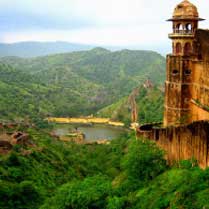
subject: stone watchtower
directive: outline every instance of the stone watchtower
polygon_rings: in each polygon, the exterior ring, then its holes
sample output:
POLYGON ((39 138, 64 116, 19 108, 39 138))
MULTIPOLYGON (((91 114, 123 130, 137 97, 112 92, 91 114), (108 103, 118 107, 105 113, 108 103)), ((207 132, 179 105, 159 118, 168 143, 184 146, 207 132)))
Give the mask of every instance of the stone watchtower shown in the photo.
POLYGON ((185 0, 177 5, 174 11, 172 19, 167 20, 173 22, 173 32, 168 36, 172 41, 172 54, 167 55, 167 69, 165 87, 165 98, 164 119, 164 123, 162 127, 157 124, 147 124, 140 126, 137 130, 137 136, 153 140, 157 143, 158 146, 166 151, 166 157, 169 163, 171 163, 182 160, 195 159, 202 168, 209 167, 209 29, 198 29, 198 22, 204 19, 199 18, 197 8, 187 0, 185 0))
POLYGON ((191 122, 191 113, 190 102, 192 98, 192 83, 193 85, 192 68, 193 68, 192 63, 197 57, 197 45, 195 39, 195 34, 198 29, 198 22, 204 19, 199 18, 198 12, 196 7, 187 0, 185 0, 177 5, 174 10, 173 17, 167 20, 173 22, 173 32, 168 36, 172 41, 172 54, 167 55, 167 67, 165 87, 165 98, 164 121, 164 126, 176 125, 184 123, 191 122))

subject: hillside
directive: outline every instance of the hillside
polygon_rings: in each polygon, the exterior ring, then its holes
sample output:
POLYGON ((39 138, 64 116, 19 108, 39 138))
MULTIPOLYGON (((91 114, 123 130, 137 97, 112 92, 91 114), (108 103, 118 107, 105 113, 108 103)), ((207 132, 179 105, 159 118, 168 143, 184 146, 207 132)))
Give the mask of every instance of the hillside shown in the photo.
POLYGON ((0 65, 2 75, 0 79, 2 87, 1 90, 1 105, 0 110, 3 116, 9 115, 9 117, 24 117, 30 113, 43 115, 64 116, 74 116, 91 114, 129 95, 133 89, 141 84, 148 78, 155 84, 158 85, 162 83, 165 77, 164 73, 165 59, 160 55, 154 52, 146 51, 133 51, 125 50, 114 52, 101 48, 92 49, 94 50, 54 55, 36 58, 26 59, 15 57, 6 57, 0 59, 3 64, 0 65), (7 108, 9 102, 9 108, 9 112, 7 108))
POLYGON ((60 41, 56 42, 21 42, 8 44, 4 43, 0 43, 0 57, 10 56, 29 57, 34 57, 41 56, 58 53, 63 53, 75 51, 86 50, 93 48, 93 46, 81 44, 76 44, 67 42, 63 42, 60 41))
MULTIPOLYGON (((152 142, 148 140, 135 140, 134 135, 127 135, 111 141, 109 145, 79 145, 67 142, 63 142, 52 137, 44 131, 30 128, 18 127, 28 134, 28 142, 14 145, 8 153, 0 156, 0 208, 5 209, 84 209, 88 208, 103 209, 158 209, 173 208, 196 209, 209 208, 208 196, 209 192, 209 169, 203 170, 196 166, 195 161, 183 161, 171 167, 168 167, 164 158, 164 153, 152 142)), ((6 130, 0 130, 0 134, 7 132, 18 131, 10 129, 6 130)))
POLYGON ((132 99, 131 97, 134 91, 135 94, 133 99, 135 100, 136 106, 136 111, 137 115, 136 117, 137 121, 141 124, 151 122, 162 122, 163 112, 164 94, 161 89, 160 90, 157 86, 153 87, 147 88, 142 85, 138 86, 140 87, 134 89, 132 93, 128 96, 121 99, 115 103, 112 104, 102 109, 97 112, 97 115, 101 117, 107 117, 113 119, 111 120, 122 121, 126 123, 127 125, 131 123, 133 119, 131 116, 132 114, 132 107, 130 99, 132 99))
POLYGON ((8 119, 18 119, 45 116, 52 114, 58 116, 67 114, 68 116, 79 114, 84 114, 93 109, 94 109, 96 104, 91 103, 88 99, 90 96, 94 96, 86 89, 93 89, 96 93, 100 87, 84 79, 79 78, 75 75, 71 75, 72 81, 70 84, 73 88, 67 86, 64 88, 61 86, 48 83, 47 85, 38 81, 38 79, 29 74, 14 69, 4 64, 1 64, 0 67, 1 76, 0 81, 0 110, 1 118, 8 119), (77 82, 82 82, 82 87, 78 86, 77 88, 77 82))
MULTIPOLYGON (((202 170, 198 167, 195 159, 177 162, 172 166, 167 165, 164 152, 152 141, 142 139, 136 140, 135 133, 127 133, 115 140, 111 140, 109 144, 98 144, 94 143, 86 145, 60 141, 58 136, 54 136, 50 126, 42 130, 36 126, 29 126, 25 122, 24 125, 14 125, 0 126, 0 209, 84 209, 88 208, 103 209, 148 209, 157 209, 173 208, 196 209, 209 208, 208 196, 209 192, 209 169, 202 170), (19 134, 23 137, 18 138, 19 134)), ((161 86, 164 79, 164 58, 154 52, 136 51, 129 51, 111 52, 102 48, 98 48, 93 50, 28 59, 23 59, 16 57, 9 57, 1 59, 0 70, 0 111, 1 119, 15 119, 36 120, 47 115, 66 116, 95 113, 118 120, 130 122, 131 104, 135 101, 140 123, 161 120, 163 107, 163 92, 161 86)))

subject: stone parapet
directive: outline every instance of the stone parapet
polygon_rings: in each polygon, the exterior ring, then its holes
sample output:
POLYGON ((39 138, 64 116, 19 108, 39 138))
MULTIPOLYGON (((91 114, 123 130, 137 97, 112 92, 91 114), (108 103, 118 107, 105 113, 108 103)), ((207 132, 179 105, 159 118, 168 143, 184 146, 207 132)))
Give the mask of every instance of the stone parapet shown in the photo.
POLYGON ((137 136, 149 139, 155 141, 159 147, 166 151, 166 158, 169 164, 172 164, 181 160, 187 160, 193 158, 197 160, 200 167, 205 168, 209 166, 209 121, 197 121, 187 125, 178 126, 160 127, 155 125, 149 124, 139 127, 137 131, 137 136))

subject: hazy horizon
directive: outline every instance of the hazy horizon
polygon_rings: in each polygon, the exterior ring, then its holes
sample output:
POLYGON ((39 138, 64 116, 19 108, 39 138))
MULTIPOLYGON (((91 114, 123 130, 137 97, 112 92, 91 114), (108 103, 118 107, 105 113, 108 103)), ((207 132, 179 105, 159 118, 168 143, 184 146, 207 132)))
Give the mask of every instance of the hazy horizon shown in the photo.
MULTIPOLYGON (((143 49, 157 51, 164 54, 171 48, 167 34, 171 31, 171 23, 164 21, 170 18, 176 5, 181 2, 179 0, 165 1, 161 0, 157 1, 153 0, 148 1, 144 0, 103 0, 99 1, 93 0, 84 1, 80 0, 22 0, 21 2, 17 0, 0 0, 0 43, 12 43, 32 41, 35 42, 54 42, 59 41, 72 43, 106 47, 116 47, 134 49, 143 49)), ((197 6, 201 18, 209 19, 208 8, 208 3, 200 0, 192 0, 191 2, 197 6)), ((201 28, 206 28, 209 24, 207 20, 199 24, 201 28)))

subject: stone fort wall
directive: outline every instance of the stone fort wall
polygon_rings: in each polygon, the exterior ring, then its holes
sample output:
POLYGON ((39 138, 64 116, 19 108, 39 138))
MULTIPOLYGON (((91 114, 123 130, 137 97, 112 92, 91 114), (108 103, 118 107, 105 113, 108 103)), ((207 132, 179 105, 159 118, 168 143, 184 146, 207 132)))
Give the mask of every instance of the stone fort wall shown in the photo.
POLYGON ((209 30, 205 30, 197 29, 194 40, 194 54, 181 56, 173 54, 167 55, 167 72, 165 86, 165 103, 164 122, 164 126, 180 124, 185 123, 191 123, 194 121, 205 120, 209 120, 209 30))
POLYGON ((176 161, 189 159, 194 158, 197 160, 200 167, 204 168, 209 166, 209 121, 198 121, 187 125, 180 126, 176 127, 174 126, 163 128, 159 128, 153 124, 144 125, 140 127, 137 131, 138 137, 143 137, 155 141, 159 147, 166 151, 166 158, 170 164, 176 161))
POLYGON ((204 120, 205 120, 209 119, 209 62, 206 61, 202 62, 193 62, 193 72, 192 77, 193 83, 191 91, 192 99, 190 104, 191 114, 191 121, 204 120))
POLYGON ((191 117, 190 122, 194 121, 205 120, 209 120, 209 31, 200 29, 196 31, 195 40, 195 46, 197 54, 197 58, 192 60, 192 67, 191 65, 192 70, 191 79, 192 77, 191 96, 190 107, 189 107, 191 111, 191 117))

